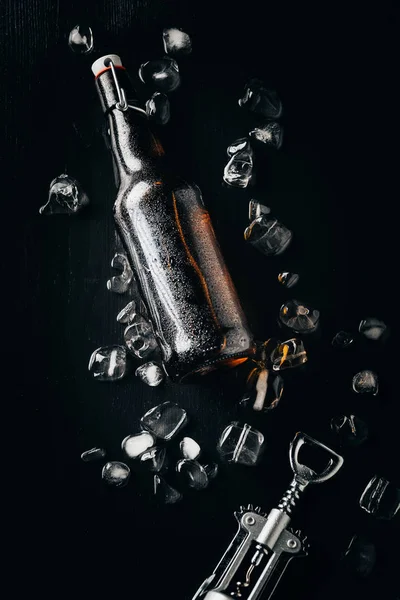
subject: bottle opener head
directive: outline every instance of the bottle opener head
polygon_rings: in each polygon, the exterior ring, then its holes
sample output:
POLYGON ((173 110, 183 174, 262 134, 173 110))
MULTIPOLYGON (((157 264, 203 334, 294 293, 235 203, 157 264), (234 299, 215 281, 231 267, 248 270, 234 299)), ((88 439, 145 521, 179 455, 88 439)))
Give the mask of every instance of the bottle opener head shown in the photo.
POLYGON ((303 485, 321 483, 328 480, 336 474, 344 462, 342 457, 323 444, 303 433, 297 432, 290 446, 289 458, 291 467, 298 482, 303 485), (305 444, 321 448, 329 455, 329 460, 326 467, 321 473, 317 473, 309 467, 299 462, 298 457, 300 449, 305 444))

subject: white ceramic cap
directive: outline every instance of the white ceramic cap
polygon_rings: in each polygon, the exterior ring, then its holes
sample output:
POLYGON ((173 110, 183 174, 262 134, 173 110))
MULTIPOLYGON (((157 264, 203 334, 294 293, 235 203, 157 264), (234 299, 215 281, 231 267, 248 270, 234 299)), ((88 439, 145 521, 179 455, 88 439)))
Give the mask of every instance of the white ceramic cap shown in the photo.
POLYGON ((92 71, 96 77, 99 73, 107 68, 107 66, 105 63, 106 59, 111 59, 113 62, 115 66, 123 67, 120 57, 114 54, 108 54, 96 60, 92 65, 92 71))

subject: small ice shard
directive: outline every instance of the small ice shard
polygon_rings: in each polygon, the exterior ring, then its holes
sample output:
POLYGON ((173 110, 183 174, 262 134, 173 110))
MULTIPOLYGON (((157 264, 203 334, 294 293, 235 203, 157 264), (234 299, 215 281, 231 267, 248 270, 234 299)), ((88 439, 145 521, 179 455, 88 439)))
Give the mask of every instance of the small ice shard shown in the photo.
POLYGON ((166 454, 166 448, 161 448, 156 446, 151 448, 140 455, 139 460, 141 465, 147 470, 154 472, 159 472, 164 465, 166 454))
POLYGON ((285 287, 289 289, 296 285, 299 280, 299 275, 295 273, 285 272, 281 272, 278 276, 278 281, 285 287))
POLYGON ((253 162, 252 154, 247 151, 239 151, 231 157, 229 161, 224 168, 223 179, 228 185, 235 187, 246 188, 252 176, 253 162))
POLYGON ((291 231, 275 219, 264 214, 254 220, 246 229, 244 233, 244 239, 250 243, 261 252, 270 256, 282 254, 291 242, 293 235, 291 231))
POLYGON ((242 138, 240 138, 236 140, 229 145, 227 149, 227 154, 230 158, 231 157, 238 153, 242 151, 250 153, 251 157, 253 154, 253 152, 250 145, 250 140, 246 137, 242 138))
POLYGON ((142 365, 135 370, 135 375, 139 377, 143 382, 152 387, 158 386, 163 382, 165 377, 163 369, 157 364, 153 362, 149 362, 142 365))
POLYGON ((293 338, 278 344, 271 354, 270 359, 273 366, 273 370, 277 371, 300 366, 307 362, 307 354, 302 341, 295 338, 293 338))
POLYGON ((368 483, 361 496, 359 502, 361 508, 370 514, 379 519, 391 520, 400 509, 400 489, 384 478, 375 475, 368 483))
POLYGON ((351 540, 348 547, 343 556, 344 563, 347 569, 359 576, 364 577, 368 576, 374 567, 376 560, 376 550, 374 544, 362 536, 354 535, 351 540))
POLYGON ((137 313, 133 321, 124 331, 124 337, 125 343, 131 353, 135 355, 138 358, 145 360, 158 350, 158 344, 153 331, 152 324, 141 315, 137 313))
POLYGON ((84 207, 89 204, 89 199, 78 181, 66 174, 62 174, 54 179, 50 183, 47 203, 39 209, 39 213, 47 215, 56 214, 66 214, 70 215, 78 213, 84 207))
POLYGON ((68 40, 68 44, 70 48, 74 53, 81 54, 86 54, 90 53, 93 49, 94 43, 93 33, 91 28, 86 26, 80 25, 76 25, 70 32, 68 40))
POLYGON ((156 91, 146 103, 145 108, 146 112, 149 118, 155 122, 163 125, 167 123, 170 119, 170 103, 168 97, 164 94, 156 91))
POLYGON ((180 83, 179 67, 175 60, 166 56, 160 59, 146 62, 141 65, 139 69, 139 76, 142 82, 146 84, 150 84, 161 92, 167 93, 176 89, 180 83))
POLYGON ((249 202, 249 221, 251 222, 256 219, 265 214, 265 215, 270 213, 271 209, 268 207, 263 205, 257 201, 253 199, 252 198, 249 202))
POLYGON ((278 119, 282 113, 282 104, 275 90, 267 88, 263 82, 257 79, 252 79, 246 84, 243 97, 238 101, 239 106, 248 108, 251 111, 260 114, 269 119, 278 119))
POLYGON ((281 376, 270 372, 266 367, 255 367, 250 373, 247 379, 246 390, 240 402, 241 407, 245 407, 257 412, 266 412, 275 408, 279 402, 283 392, 283 380, 281 376))
POLYGON ((361 321, 359 325, 359 332, 363 335, 368 339, 373 340, 378 340, 382 338, 386 331, 387 327, 385 323, 375 318, 368 318, 361 321))
POLYGON ((141 418, 141 426, 145 429, 150 432, 156 437, 165 441, 171 440, 187 423, 187 415, 186 411, 173 402, 167 401, 152 408, 141 418))
POLYGON ((124 463, 116 461, 112 461, 106 463, 102 470, 102 478, 104 482, 108 485, 119 488, 124 487, 128 483, 130 476, 130 470, 128 466, 124 463))
POLYGON ((173 504, 177 502, 182 499, 182 495, 178 491, 168 484, 162 477, 158 475, 154 475, 154 494, 156 499, 166 504, 173 504))
POLYGON ((203 466, 195 460, 182 459, 177 462, 176 469, 177 471, 184 483, 184 484, 193 489, 198 490, 205 489, 208 485, 209 479, 205 470, 203 466))
POLYGON ((130 323, 135 319, 136 313, 136 302, 134 301, 130 301, 118 314, 116 320, 120 323, 130 323))
POLYGON ((133 279, 133 272, 130 266, 129 261, 126 255, 121 253, 116 253, 113 258, 111 262, 111 267, 115 269, 120 271, 120 274, 111 278, 111 279, 107 281, 107 289, 116 293, 122 294, 127 292, 131 283, 133 279))
POLYGON ((212 480, 217 476, 219 468, 217 463, 209 463, 211 464, 204 465, 204 469, 210 481, 212 480))
POLYGON ((296 300, 290 300, 282 305, 279 312, 279 318, 282 324, 296 332, 304 334, 313 332, 317 329, 320 315, 319 311, 306 306, 305 304, 296 300))
POLYGON ((191 40, 189 35, 182 30, 177 28, 165 28, 163 31, 163 38, 164 50, 166 54, 189 54, 192 50, 192 45, 191 40))
POLYGON ((85 451, 81 454, 81 459, 85 462, 89 462, 96 461, 102 459, 106 456, 106 451, 102 448, 96 447, 94 447, 89 450, 85 451))
POLYGON ((251 137, 269 146, 279 149, 281 148, 283 139, 283 129, 279 122, 272 121, 260 127, 256 127, 248 133, 251 137))
POLYGON ((332 344, 334 347, 341 348, 345 348, 351 345, 354 341, 352 335, 349 333, 341 330, 337 333, 336 334, 332 340, 332 344))
POLYGON ((370 370, 364 370, 357 373, 353 378, 352 382, 352 386, 353 390, 357 393, 370 393, 377 396, 379 390, 379 386, 378 377, 376 373, 370 370))
POLYGON ((180 443, 180 450, 184 458, 190 460, 196 460, 199 456, 201 452, 201 449, 198 443, 193 439, 189 437, 184 437, 180 443))
POLYGON ((360 419, 354 415, 347 416, 343 415, 331 419, 331 428, 337 435, 342 446, 357 446, 363 443, 368 437, 368 426, 360 419))
POLYGON ((97 381, 115 381, 124 377, 127 369, 126 354, 126 350, 123 346, 115 345, 108 346, 97 348, 91 355, 88 367, 89 371, 97 381))
POLYGON ((237 463, 249 466, 253 466, 257 464, 264 448, 264 437, 262 433, 247 424, 242 425, 238 422, 233 422, 224 429, 218 442, 217 449, 222 459, 231 463, 237 463))
POLYGON ((129 435, 122 440, 121 447, 123 451, 129 459, 135 459, 139 457, 142 453, 149 449, 153 447, 155 443, 154 437, 150 433, 143 431, 139 433, 134 435, 129 435))

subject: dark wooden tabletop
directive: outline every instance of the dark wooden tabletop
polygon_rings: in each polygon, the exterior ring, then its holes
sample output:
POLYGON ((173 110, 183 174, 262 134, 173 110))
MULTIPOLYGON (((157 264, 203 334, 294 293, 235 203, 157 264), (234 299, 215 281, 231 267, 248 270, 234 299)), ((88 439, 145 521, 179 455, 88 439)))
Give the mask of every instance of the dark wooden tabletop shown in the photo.
MULTIPOLYGON (((12 543, 16 551, 13 581, 52 598, 73 592, 75 596, 190 599, 203 579, 210 574, 237 528, 232 511, 249 502, 271 509, 291 479, 287 447, 299 429, 328 444, 334 443, 328 423, 334 415, 352 413, 367 421, 371 433, 368 443, 345 453, 345 466, 335 480, 309 491, 295 519, 311 540, 310 557, 293 563, 275 598, 324 599, 346 596, 395 600, 397 588, 399 518, 380 522, 358 508, 358 497, 373 474, 380 474, 399 485, 397 342, 394 330, 398 320, 397 257, 398 236, 394 118, 397 111, 394 12, 390 2, 356 6, 343 2, 311 4, 102 0, 4 0, 0 2, 3 124, 3 236, 6 240, 2 296, 12 304, 2 312, 7 330, 2 349, 16 370, 7 402, 17 413, 3 425, 11 435, 5 464, 14 464, 5 485, 18 485, 12 543), (133 376, 111 385, 94 382, 86 368, 93 349, 122 341, 122 330, 115 318, 127 300, 106 290, 114 247, 113 201, 115 192, 111 161, 102 138, 102 119, 89 65, 106 52, 118 53, 134 77, 140 64, 163 54, 162 29, 171 26, 181 27, 193 37, 193 53, 179 61, 183 84, 170 95, 172 120, 158 132, 176 170, 193 178, 199 185, 252 330, 260 341, 279 334, 276 318, 282 302, 295 296, 321 310, 321 331, 305 343, 310 357, 306 370, 285 373, 285 391, 279 407, 257 424, 266 436, 266 452, 258 468, 221 467, 219 476, 205 492, 187 493, 177 506, 155 507, 151 499, 151 477, 135 475, 124 490, 108 491, 101 482, 101 463, 83 464, 79 454, 97 444, 106 448, 108 459, 122 460, 121 439, 138 430, 141 414, 162 401, 173 400, 186 409, 191 420, 187 429, 213 461, 217 459, 216 442, 224 426, 238 417, 237 407, 247 375, 247 365, 186 384, 148 388, 133 376), (277 88, 284 105, 284 143, 280 152, 258 151, 256 186, 244 191, 221 186, 227 144, 247 133, 251 118, 236 103, 248 78, 257 76, 277 88), (279 258, 266 258, 242 240, 251 197, 271 206, 273 213, 295 233, 292 247, 279 258), (91 200, 90 206, 77 217, 40 217, 38 210, 46 201, 49 182, 63 171, 79 179, 91 200), (377 567, 366 581, 345 574, 339 559, 354 534, 364 534, 377 545, 377 567), (68 33, 76 23, 88 23, 93 29, 96 47, 90 56, 75 56, 67 46, 68 33), (393 330, 387 344, 367 343, 356 334, 360 319, 371 316, 382 318, 393 330), (378 371, 381 391, 377 397, 358 396, 351 392, 351 376, 364 367, 378 371), (334 351, 330 340, 339 329, 355 332, 355 342, 348 350, 334 351), (300 273, 300 283, 287 291, 276 280, 281 269, 300 273)), ((145 102, 150 91, 138 85, 138 93, 145 102)))

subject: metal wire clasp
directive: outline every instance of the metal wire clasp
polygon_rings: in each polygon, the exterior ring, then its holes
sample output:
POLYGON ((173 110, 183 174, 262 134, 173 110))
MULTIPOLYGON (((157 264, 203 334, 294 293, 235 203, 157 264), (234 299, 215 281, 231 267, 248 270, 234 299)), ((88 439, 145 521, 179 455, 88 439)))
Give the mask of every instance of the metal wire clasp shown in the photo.
POLYGON ((128 109, 128 104, 125 93, 124 89, 120 87, 118 80, 114 63, 112 59, 110 57, 104 61, 105 67, 110 67, 113 77, 117 92, 119 101, 116 104, 116 108, 119 110, 124 111, 128 109))

